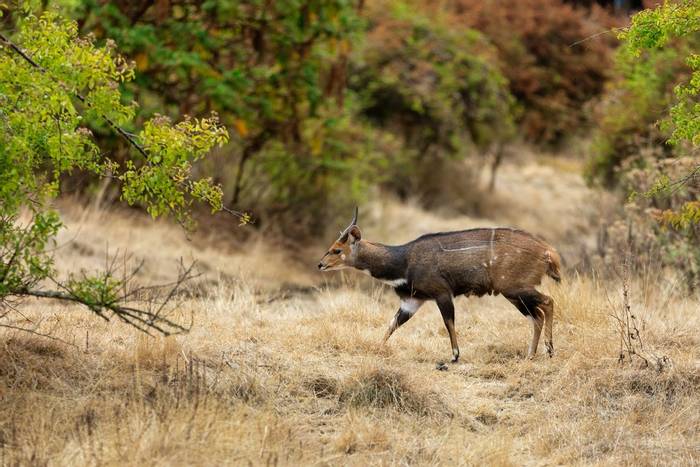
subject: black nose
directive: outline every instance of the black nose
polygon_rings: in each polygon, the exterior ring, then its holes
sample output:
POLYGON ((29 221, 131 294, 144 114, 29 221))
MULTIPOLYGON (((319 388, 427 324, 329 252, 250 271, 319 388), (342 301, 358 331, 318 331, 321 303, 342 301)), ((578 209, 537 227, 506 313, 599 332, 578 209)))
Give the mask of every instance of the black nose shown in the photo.
POLYGON ((318 269, 322 269, 323 265, 321 262, 318 264, 318 269))

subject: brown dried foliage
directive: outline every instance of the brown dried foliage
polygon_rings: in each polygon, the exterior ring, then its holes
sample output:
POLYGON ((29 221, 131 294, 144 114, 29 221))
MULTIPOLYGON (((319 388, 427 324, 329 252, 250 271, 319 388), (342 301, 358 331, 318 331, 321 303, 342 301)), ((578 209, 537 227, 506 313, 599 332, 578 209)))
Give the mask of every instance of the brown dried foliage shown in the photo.
POLYGON ((583 105, 601 94, 610 68, 611 54, 615 41, 611 30, 620 20, 613 17, 605 10, 596 6, 590 9, 576 8, 559 0, 505 0, 501 1, 455 0, 446 6, 455 23, 477 29, 486 35, 497 47, 504 74, 509 79, 511 92, 523 106, 521 125, 527 140, 545 143, 558 143, 571 132, 576 132, 589 123, 583 105))

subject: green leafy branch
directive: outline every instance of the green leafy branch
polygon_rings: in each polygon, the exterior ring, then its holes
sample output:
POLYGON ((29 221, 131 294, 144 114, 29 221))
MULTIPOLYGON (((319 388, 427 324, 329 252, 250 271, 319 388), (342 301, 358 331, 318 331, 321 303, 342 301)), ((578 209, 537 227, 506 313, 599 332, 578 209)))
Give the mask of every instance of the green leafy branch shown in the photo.
MULTIPOLYGON (((67 22, 63 29, 56 24, 57 17, 48 11, 40 20, 30 16, 27 21, 28 31, 23 38, 51 50, 56 45, 54 40, 49 44, 39 32, 41 27, 45 28, 49 36, 58 36, 67 48, 72 40, 97 52, 91 55, 80 48, 74 52, 79 57, 93 57, 80 68, 102 67, 100 74, 72 76, 77 84, 70 86, 61 80, 63 65, 55 73, 38 63, 24 50, 0 32, 0 39, 31 66, 52 79, 57 79, 60 85, 72 94, 92 112, 106 122, 138 152, 143 159, 140 167, 132 160, 127 161, 127 171, 113 177, 124 183, 122 198, 131 204, 143 203, 153 217, 171 213, 180 221, 189 221, 188 209, 192 203, 185 199, 186 195, 210 205, 214 212, 222 210, 222 190, 209 179, 190 180, 191 163, 203 157, 216 145, 220 146, 228 142, 228 132, 219 122, 216 114, 201 120, 187 118, 174 126, 167 117, 157 116, 144 124, 144 128, 137 138, 144 143, 139 143, 134 135, 124 129, 117 123, 133 117, 133 106, 122 106, 119 100, 119 93, 92 92, 86 97, 77 90, 83 86, 93 90, 100 84, 108 85, 133 79, 133 70, 122 57, 117 56, 114 61, 110 60, 110 52, 114 45, 111 41, 103 50, 95 49, 88 40, 78 41, 75 23, 67 22), (112 108, 113 117, 100 109, 112 108)), ((101 166, 103 175, 119 169, 115 163, 105 160, 101 166)), ((244 223, 250 220, 249 214, 226 208, 227 213, 235 215, 244 223)), ((52 63, 61 60, 46 53, 52 63)))
MULTIPOLYGON (((645 52, 671 46, 672 41, 681 38, 695 36, 700 30, 700 0, 684 0, 677 2, 665 1, 663 5, 656 8, 642 11, 633 17, 630 27, 620 33, 619 37, 624 43, 624 50, 637 62, 646 62, 645 52)), ((672 129, 669 142, 677 146, 686 143, 697 148, 700 143, 700 55, 691 51, 686 59, 686 63, 690 70, 691 74, 687 82, 677 85, 674 90, 676 99, 669 111, 669 121, 665 124, 672 129)), ((700 222, 699 204, 697 200, 686 201, 678 210, 666 210, 660 218, 663 223, 678 228, 687 228, 700 222)), ((660 177, 649 191, 644 194, 649 197, 672 194, 696 180, 700 172, 700 165, 696 165, 688 174, 672 182, 668 177, 660 177)))
MULTIPOLYGON (((192 225, 189 212, 193 201, 205 202, 215 211, 222 210, 222 190, 208 178, 194 179, 191 175, 192 164, 205 157, 211 149, 228 141, 228 134, 215 115, 202 119, 187 118, 175 125, 160 115, 150 119, 136 135, 123 128, 133 124, 135 104, 123 104, 120 84, 134 78, 133 66, 116 53, 114 42, 108 41, 104 47, 96 47, 91 38, 79 37, 76 23, 63 20, 52 12, 38 17, 29 14, 19 19, 14 37, 0 32, 0 312, 1 326, 35 332, 32 328, 15 325, 27 321, 16 306, 25 297, 39 297, 80 303, 104 319, 116 318, 144 332, 156 331, 166 335, 186 331, 190 328, 168 317, 176 310, 176 297, 183 284, 193 278, 193 265, 181 269, 176 281, 167 285, 144 287, 135 284, 139 266, 131 273, 117 274, 116 260, 106 261, 104 272, 72 274, 64 281, 57 280, 51 248, 62 223, 50 203, 60 192, 62 175, 79 170, 120 181, 125 202, 144 206, 152 216, 172 215, 183 224, 192 225), (122 165, 102 154, 89 127, 97 128, 105 123, 132 147, 132 154, 122 165), (11 312, 18 314, 20 320, 11 322, 11 312), (42 288, 52 282, 56 290, 42 288)), ((244 220, 250 218, 243 213, 226 210, 244 220)))

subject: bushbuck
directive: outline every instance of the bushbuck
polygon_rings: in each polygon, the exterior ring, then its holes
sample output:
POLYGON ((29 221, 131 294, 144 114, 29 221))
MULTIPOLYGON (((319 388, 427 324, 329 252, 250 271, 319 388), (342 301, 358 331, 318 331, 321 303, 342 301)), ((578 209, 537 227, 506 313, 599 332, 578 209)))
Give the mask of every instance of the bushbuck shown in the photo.
POLYGON ((552 330, 554 309, 552 298, 536 290, 545 274, 559 283, 560 279, 560 257, 556 250, 543 240, 524 231, 510 228, 479 228, 461 231, 426 234, 404 245, 390 246, 364 240, 357 224, 358 211, 356 207, 352 221, 321 259, 318 265, 319 270, 325 271, 355 268, 393 287, 400 300, 400 307, 391 321, 384 337, 385 344, 394 331, 411 318, 426 301, 433 300, 437 303, 449 335, 452 349, 452 362, 458 362, 460 353, 455 331, 453 298, 462 295, 470 295, 501 294, 532 322, 533 333, 528 352, 529 359, 535 355, 543 326, 545 331, 545 345, 549 357, 553 354, 552 330))

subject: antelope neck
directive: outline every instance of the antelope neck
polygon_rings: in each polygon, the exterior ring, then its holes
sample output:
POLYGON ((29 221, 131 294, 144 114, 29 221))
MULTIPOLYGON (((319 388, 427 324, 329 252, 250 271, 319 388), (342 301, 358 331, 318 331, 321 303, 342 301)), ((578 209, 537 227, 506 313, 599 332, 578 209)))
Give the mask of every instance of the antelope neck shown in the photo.
POLYGON ((404 246, 389 246, 361 240, 357 247, 357 254, 354 267, 367 272, 373 277, 380 280, 390 282, 401 281, 405 282, 407 266, 407 260, 404 246))

